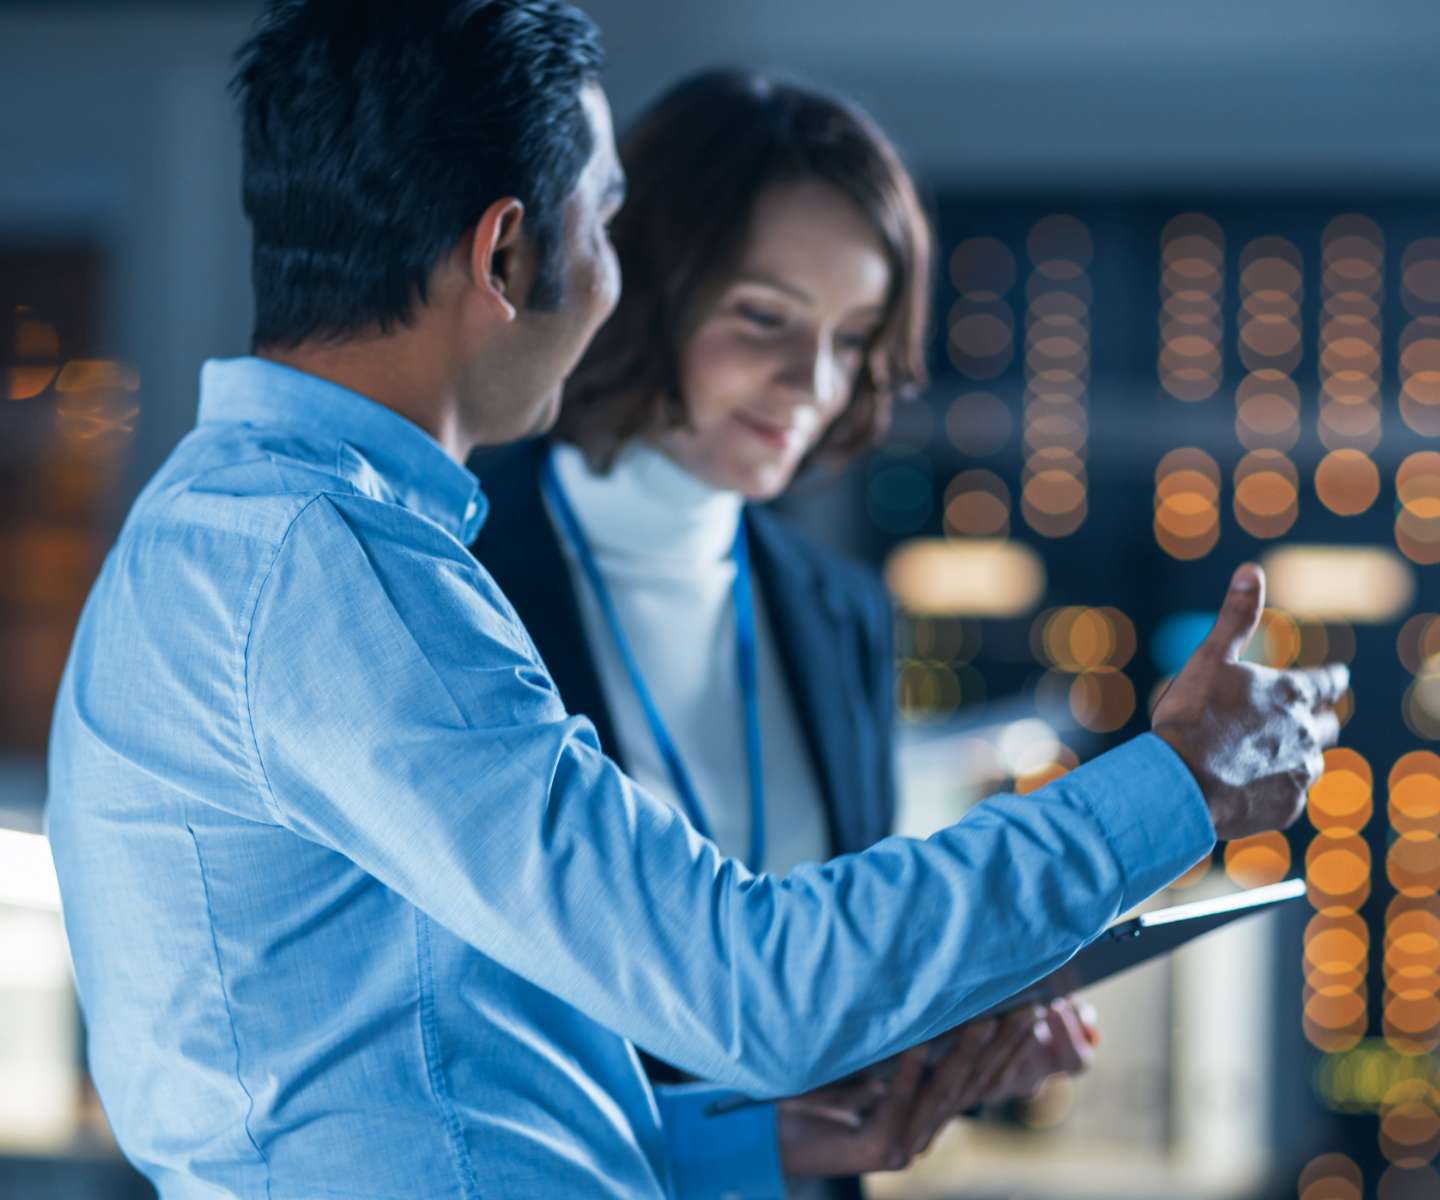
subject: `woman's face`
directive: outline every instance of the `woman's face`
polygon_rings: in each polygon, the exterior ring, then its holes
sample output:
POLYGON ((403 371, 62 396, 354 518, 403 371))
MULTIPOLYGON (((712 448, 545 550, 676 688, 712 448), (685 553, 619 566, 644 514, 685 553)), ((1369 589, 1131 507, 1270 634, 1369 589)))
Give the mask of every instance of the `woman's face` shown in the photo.
POLYGON ((659 436, 660 448, 686 469, 713 485, 757 499, 772 498, 788 485, 801 461, 848 405, 869 345, 884 316, 891 274, 883 243, 858 207, 839 191, 818 181, 772 187, 761 195, 755 207, 750 234, 735 269, 707 303, 680 351, 680 382, 691 425, 659 436))

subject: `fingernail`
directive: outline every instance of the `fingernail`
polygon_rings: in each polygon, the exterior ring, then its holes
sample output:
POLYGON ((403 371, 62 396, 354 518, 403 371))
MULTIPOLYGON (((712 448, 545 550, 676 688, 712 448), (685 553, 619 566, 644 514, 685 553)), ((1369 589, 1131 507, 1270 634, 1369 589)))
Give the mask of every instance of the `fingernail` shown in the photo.
POLYGON ((1253 567, 1246 565, 1238 569, 1232 578, 1231 585, 1232 590, 1248 593, 1257 591, 1259 584, 1258 577, 1253 567))
POLYGON ((1094 1006, 1090 1003, 1082 1000, 1079 1007, 1079 1014, 1082 1020, 1087 1024, 1093 1026, 1097 1023, 1098 1018, 1098 1014, 1094 1006))
POLYGON ((1044 1021, 1037 1021, 1033 1027, 1032 1031, 1037 1041, 1047 1046, 1052 1041, 1052 1034, 1048 1022, 1044 1021))

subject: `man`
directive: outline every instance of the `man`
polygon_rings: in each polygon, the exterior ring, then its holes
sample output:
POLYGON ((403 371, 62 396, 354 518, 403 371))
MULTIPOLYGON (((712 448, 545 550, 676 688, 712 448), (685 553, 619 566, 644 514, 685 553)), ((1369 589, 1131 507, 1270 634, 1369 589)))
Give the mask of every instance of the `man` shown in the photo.
MULTIPOLYGON (((811 1090, 963 1022, 1058 965, 1105 925, 1229 837, 1293 821, 1336 724, 1344 670, 1276 674, 1237 663, 1263 603, 1259 571, 1242 567, 1212 635, 1177 679, 1147 734, 1030 797, 998 797, 924 844, 902 839, 779 879, 751 875, 603 759, 588 723, 569 717, 509 604, 466 551, 485 512, 475 479, 460 466, 472 448, 543 430, 554 416, 562 379, 614 302, 619 281, 603 229, 622 196, 592 26, 558 0, 287 1, 274 3, 242 58, 246 209, 255 227, 256 358, 206 365, 197 424, 138 499, 82 617, 55 710, 49 819, 96 1080, 121 1145, 168 1197, 644 1196, 772 1193, 779 1175, 772 1110, 705 1117, 714 1088, 656 1095, 638 1065, 636 1046, 720 1087, 768 1097, 811 1090)), ((918 1088, 918 1051, 902 1058, 899 1095, 918 1088)))

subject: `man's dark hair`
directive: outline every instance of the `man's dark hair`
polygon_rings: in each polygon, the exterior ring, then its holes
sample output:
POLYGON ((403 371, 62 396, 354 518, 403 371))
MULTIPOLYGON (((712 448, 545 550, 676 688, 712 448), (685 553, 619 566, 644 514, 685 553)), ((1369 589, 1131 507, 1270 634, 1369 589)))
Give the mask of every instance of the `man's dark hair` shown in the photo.
POLYGON ((587 16, 560 0, 270 0, 254 35, 240 48, 233 86, 243 117, 243 205, 253 227, 252 273, 256 297, 255 346, 292 347, 310 338, 341 339, 368 331, 388 332, 410 321, 434 269, 495 200, 514 195, 525 205, 524 226, 536 249, 540 271, 527 303, 544 310, 560 302, 563 208, 594 148, 579 92, 603 64, 597 29, 587 16))
POLYGON ((606 469, 628 440, 689 424, 678 368, 682 346, 706 300, 724 284, 741 256, 757 202, 767 188, 810 180, 827 184, 851 200, 882 239, 892 272, 884 318, 868 350, 848 406, 816 450, 823 457, 839 461, 872 445, 885 430, 894 398, 916 391, 926 380, 925 350, 931 283, 932 238, 912 180, 891 143, 867 115, 844 100, 801 84, 737 70, 711 69, 689 76, 656 101, 633 125, 619 147, 628 183, 627 200, 610 230, 625 283, 618 306, 569 380, 555 436, 579 445, 594 465, 606 469))

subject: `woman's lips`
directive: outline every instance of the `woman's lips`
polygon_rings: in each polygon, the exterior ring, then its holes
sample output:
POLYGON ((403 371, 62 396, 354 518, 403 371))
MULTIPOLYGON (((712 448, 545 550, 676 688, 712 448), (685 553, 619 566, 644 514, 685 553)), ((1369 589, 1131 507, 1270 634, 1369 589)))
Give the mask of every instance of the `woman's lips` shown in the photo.
POLYGON ((748 431, 767 445, 779 449, 786 448, 797 432, 793 426, 776 425, 745 413, 736 413, 734 419, 748 431))

